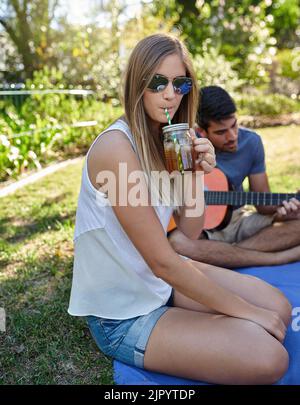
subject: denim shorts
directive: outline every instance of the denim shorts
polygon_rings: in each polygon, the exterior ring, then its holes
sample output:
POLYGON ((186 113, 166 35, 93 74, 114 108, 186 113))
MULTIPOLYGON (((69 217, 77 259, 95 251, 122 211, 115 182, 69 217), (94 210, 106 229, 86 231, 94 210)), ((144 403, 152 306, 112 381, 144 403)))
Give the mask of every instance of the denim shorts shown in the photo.
POLYGON ((144 356, 148 340, 153 329, 159 319, 173 304, 173 294, 171 294, 169 301, 164 305, 145 315, 123 320, 110 319, 93 316, 87 316, 86 319, 92 336, 98 347, 104 354, 129 365, 133 365, 140 368, 144 368, 144 356))

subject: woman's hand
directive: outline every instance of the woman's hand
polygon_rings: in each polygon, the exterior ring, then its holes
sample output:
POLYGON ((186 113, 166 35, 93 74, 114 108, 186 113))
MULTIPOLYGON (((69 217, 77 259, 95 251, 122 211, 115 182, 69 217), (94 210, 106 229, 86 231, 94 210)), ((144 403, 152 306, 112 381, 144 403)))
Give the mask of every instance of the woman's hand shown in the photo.
POLYGON ((277 312, 269 310, 262 308, 257 308, 254 314, 250 314, 252 315, 246 318, 258 324, 264 328, 268 332, 278 340, 282 343, 284 340, 286 332, 286 327, 284 323, 277 312))
POLYGON ((190 128, 189 132, 193 140, 193 146, 195 157, 195 171, 204 171, 204 173, 210 173, 216 165, 216 160, 214 148, 212 144, 208 139, 204 138, 198 138, 196 137, 194 129, 190 128))

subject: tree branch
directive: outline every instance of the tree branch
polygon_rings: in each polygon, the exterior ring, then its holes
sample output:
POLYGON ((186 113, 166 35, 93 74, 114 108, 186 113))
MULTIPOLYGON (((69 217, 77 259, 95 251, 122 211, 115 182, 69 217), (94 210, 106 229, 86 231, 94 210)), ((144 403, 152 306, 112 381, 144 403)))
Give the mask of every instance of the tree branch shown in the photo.
POLYGON ((19 0, 10 0, 11 3, 17 15, 19 15, 20 11, 20 5, 18 1, 19 0))
POLYGON ((18 38, 13 29, 3 18, 0 18, 0 24, 2 24, 2 25, 11 38, 12 40, 15 44, 17 47, 18 39, 18 38))
POLYGON ((24 13, 26 13, 27 10, 28 0, 23 0, 23 7, 22 8, 24 13))
POLYGON ((55 9, 57 8, 57 7, 59 3, 59 0, 54 0, 51 10, 49 8, 49 24, 54 18, 55 9))

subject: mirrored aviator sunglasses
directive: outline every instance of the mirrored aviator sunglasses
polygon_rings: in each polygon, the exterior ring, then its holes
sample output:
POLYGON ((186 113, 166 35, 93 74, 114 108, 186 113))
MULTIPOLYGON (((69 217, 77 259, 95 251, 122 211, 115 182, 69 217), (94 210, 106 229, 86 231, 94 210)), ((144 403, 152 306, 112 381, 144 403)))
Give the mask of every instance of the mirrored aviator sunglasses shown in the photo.
MULTIPOLYGON (((182 76, 178 76, 172 80, 172 84, 175 92, 181 95, 185 95, 189 93, 192 87, 193 83, 192 79, 189 77, 182 76)), ((166 76, 158 74, 155 74, 151 80, 147 88, 152 91, 155 92, 160 92, 164 90, 167 86, 169 82, 169 80, 166 76)))

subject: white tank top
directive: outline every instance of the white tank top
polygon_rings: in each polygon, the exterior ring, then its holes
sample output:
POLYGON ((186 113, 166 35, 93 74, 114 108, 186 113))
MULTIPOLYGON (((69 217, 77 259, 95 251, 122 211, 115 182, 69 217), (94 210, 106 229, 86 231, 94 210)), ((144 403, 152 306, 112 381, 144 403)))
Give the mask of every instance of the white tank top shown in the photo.
MULTIPOLYGON (((126 319, 146 314, 163 305, 168 301, 171 293, 171 286, 154 275, 123 229, 105 195, 97 190, 92 184, 88 176, 87 161, 89 152, 98 138, 107 131, 116 130, 122 131, 128 138, 136 152, 135 146, 132 135, 127 124, 123 120, 118 120, 98 136, 91 146, 86 156, 83 168, 81 186, 76 215, 74 242, 74 257, 73 276, 70 302, 68 311, 71 315, 80 316, 92 315, 112 319, 126 319)), ((173 207, 155 206, 154 208, 163 227, 166 232, 173 211, 173 207)))

